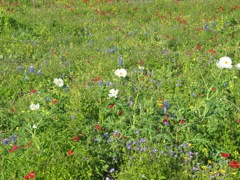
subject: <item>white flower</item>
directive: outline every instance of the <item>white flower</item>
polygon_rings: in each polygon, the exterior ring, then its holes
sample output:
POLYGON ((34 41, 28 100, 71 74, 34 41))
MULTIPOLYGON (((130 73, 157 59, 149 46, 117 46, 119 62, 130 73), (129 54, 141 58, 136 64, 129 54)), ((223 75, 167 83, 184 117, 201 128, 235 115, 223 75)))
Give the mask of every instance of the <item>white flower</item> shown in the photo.
POLYGON ((54 81, 54 82, 58 87, 62 87, 64 84, 63 80, 61 78, 57 79, 59 78, 55 78, 54 81))
POLYGON ((119 77, 126 77, 127 73, 128 72, 124 69, 118 69, 115 71, 115 75, 119 77))
POLYGON ((139 68, 138 66, 139 70, 144 70, 144 66, 139 66, 139 68))
POLYGON ((224 57, 220 58, 221 59, 217 62, 216 63, 217 67, 221 69, 225 68, 232 69, 232 60, 228 57, 224 57))
POLYGON ((117 98, 118 90, 112 89, 111 89, 108 95, 109 97, 113 97, 117 98))
POLYGON ((237 70, 240 70, 240 63, 239 63, 236 65, 235 66, 237 70))
POLYGON ((31 110, 35 110, 39 109, 40 105, 38 104, 31 104, 30 107, 31 110))
POLYGON ((34 129, 36 129, 37 127, 34 123, 32 127, 34 129))

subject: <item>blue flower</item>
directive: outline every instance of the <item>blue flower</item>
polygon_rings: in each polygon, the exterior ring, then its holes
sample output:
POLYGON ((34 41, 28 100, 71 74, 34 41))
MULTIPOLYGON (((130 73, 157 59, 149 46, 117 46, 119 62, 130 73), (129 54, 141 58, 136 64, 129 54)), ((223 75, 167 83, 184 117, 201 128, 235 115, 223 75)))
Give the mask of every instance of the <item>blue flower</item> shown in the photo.
POLYGON ((2 144, 5 145, 9 144, 9 140, 6 138, 2 140, 2 144))
POLYGON ((42 75, 42 71, 40 70, 38 70, 37 74, 40 75, 42 75))
POLYGON ((35 67, 31 66, 30 65, 29 70, 31 73, 34 73, 34 68, 35 67))

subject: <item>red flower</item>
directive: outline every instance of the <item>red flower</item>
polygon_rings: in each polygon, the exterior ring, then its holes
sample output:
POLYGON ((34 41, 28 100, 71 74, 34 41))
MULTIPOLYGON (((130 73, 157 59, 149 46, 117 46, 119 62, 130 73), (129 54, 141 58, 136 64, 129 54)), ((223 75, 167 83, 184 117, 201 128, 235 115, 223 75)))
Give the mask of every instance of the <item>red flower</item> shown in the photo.
POLYGON ((29 91, 32 93, 36 93, 38 91, 34 89, 33 89, 29 91))
POLYGON ((182 20, 182 22, 185 26, 187 23, 187 21, 186 20, 182 20))
POLYGON ((11 153, 15 151, 15 150, 19 148, 19 146, 15 145, 12 147, 13 148, 8 151, 11 152, 11 153))
POLYGON ((239 8, 239 6, 238 5, 234 5, 232 8, 232 10, 235 10, 239 8))
POLYGON ((210 50, 208 51, 214 54, 216 54, 216 51, 212 49, 213 50, 210 50))
POLYGON ((226 153, 222 153, 221 156, 225 158, 228 158, 230 155, 226 153))
POLYGON ((53 104, 55 105, 58 101, 59 100, 53 100, 52 103, 53 104))
POLYGON ((24 176, 24 179, 32 179, 36 177, 36 173, 34 172, 29 172, 28 175, 24 176))
POLYGON ((120 110, 119 115, 122 116, 123 114, 122 110, 121 112, 120 110))
POLYGON ((232 161, 229 163, 229 167, 234 168, 240 168, 240 163, 239 165, 237 161, 232 161))
POLYGON ((15 112, 15 110, 12 106, 11 111, 11 112, 15 112))
POLYGON ((216 88, 214 87, 213 86, 212 91, 216 91, 216 88))
POLYGON ((196 45, 196 50, 202 49, 201 48, 201 46, 199 44, 197 47, 196 45))
POLYGON ((239 120, 238 118, 237 123, 240 123, 240 119, 239 120))
POLYGON ((112 109, 115 105, 116 104, 110 104, 109 107, 110 108, 112 109))
POLYGON ((69 150, 67 153, 68 157, 72 156, 74 153, 72 150, 69 150))
POLYGON ((79 141, 79 138, 80 137, 76 136, 71 139, 74 141, 79 141))
POLYGON ((180 120, 179 124, 184 124, 186 122, 183 120, 184 119, 180 120))
POLYGON ((99 82, 102 78, 102 76, 98 76, 98 77, 92 79, 92 81, 97 82, 99 82))
POLYGON ((98 130, 102 130, 101 126, 100 125, 96 125, 95 128, 98 130))

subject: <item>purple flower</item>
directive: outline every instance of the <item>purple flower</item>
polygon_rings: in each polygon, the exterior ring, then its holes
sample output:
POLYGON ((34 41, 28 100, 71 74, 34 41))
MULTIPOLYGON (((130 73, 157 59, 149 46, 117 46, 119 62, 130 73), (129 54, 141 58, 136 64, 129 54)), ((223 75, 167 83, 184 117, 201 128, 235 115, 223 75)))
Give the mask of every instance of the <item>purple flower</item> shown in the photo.
POLYGON ((24 69, 20 66, 18 66, 18 71, 20 71, 24 69))
POLYGON ((163 106, 164 111, 167 111, 169 105, 167 101, 164 101, 164 108, 163 106))
POLYGON ((122 66, 124 62, 122 55, 121 57, 120 55, 119 60, 119 66, 122 66))
POLYGON ((5 145, 7 145, 9 142, 10 141, 6 138, 2 140, 2 144, 5 145))
POLYGON ((103 86, 103 82, 101 80, 99 83, 99 86, 103 86))
POLYGON ((31 73, 34 73, 34 68, 35 67, 31 66, 30 65, 29 70, 31 73))
POLYGON ((129 151, 131 149, 131 145, 127 145, 126 147, 129 151))
POLYGON ((16 142, 17 137, 18 136, 14 134, 14 135, 11 136, 11 140, 12 142, 16 142))
POLYGON ((210 30, 208 25, 205 26, 205 31, 208 32, 210 30))
POLYGON ((38 70, 37 74, 40 75, 42 75, 42 71, 40 70, 38 70))
POLYGON ((146 141, 144 138, 140 138, 140 142, 143 143, 147 142, 146 141))

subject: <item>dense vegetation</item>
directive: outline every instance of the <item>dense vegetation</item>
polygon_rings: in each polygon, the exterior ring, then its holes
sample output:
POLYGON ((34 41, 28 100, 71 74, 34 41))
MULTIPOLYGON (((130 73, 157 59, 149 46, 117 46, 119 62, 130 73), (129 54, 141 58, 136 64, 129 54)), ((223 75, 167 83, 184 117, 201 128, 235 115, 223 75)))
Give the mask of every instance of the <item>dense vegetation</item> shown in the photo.
POLYGON ((0 179, 46 179, 53 180, 82 179, 129 180, 147 179, 151 180, 224 179, 239 179, 240 175, 240 81, 240 38, 240 6, 237 0, 114 0, 45 1, 41 0, 9 0, 0 2, 0 87, 0 179))

